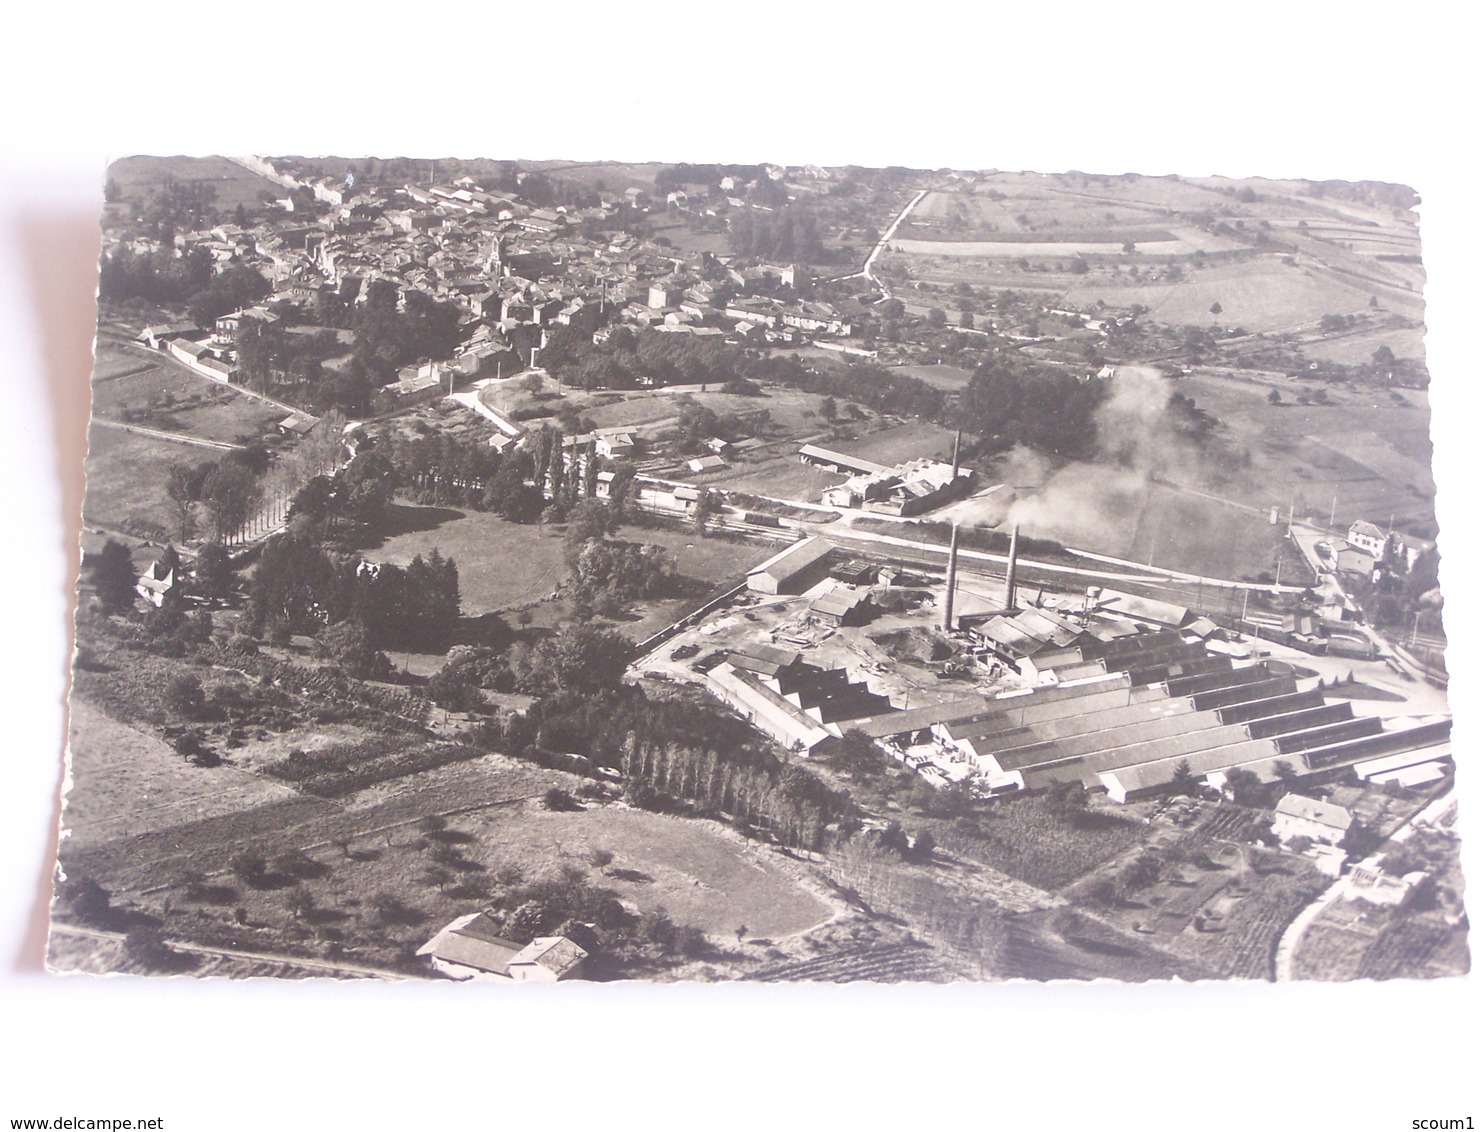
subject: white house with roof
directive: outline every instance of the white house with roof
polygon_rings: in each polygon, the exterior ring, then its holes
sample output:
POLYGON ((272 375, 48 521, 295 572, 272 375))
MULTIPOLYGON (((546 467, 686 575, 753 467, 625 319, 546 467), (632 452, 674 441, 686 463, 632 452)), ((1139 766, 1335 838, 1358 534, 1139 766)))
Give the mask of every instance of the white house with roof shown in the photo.
POLYGON ((1286 794, 1275 808, 1273 831, 1283 842, 1299 837, 1334 845, 1344 838, 1352 826, 1354 818, 1347 810, 1338 805, 1296 794, 1286 794))
POLYGON ((588 952, 564 936, 539 937, 524 946, 501 937, 492 916, 483 911, 462 916, 449 923, 415 953, 428 959, 434 971, 457 981, 520 982, 555 982, 580 977, 588 952))
POLYGON ((1378 560, 1384 558, 1388 538, 1387 534, 1374 524, 1364 520, 1357 520, 1348 530, 1346 540, 1348 544, 1378 560))

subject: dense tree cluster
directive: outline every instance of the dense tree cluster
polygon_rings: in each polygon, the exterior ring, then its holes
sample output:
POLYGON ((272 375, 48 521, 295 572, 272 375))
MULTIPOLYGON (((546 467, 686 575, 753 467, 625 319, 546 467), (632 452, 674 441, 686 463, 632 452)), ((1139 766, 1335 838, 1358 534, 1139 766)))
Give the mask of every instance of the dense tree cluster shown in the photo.
POLYGON ((313 333, 294 332, 279 324, 244 318, 235 338, 239 382, 260 392, 274 393, 282 389, 292 391, 299 400, 317 407, 327 403, 326 389, 322 387, 322 361, 343 353, 345 349, 334 330, 326 329, 313 333))
POLYGON ((829 257, 823 244, 818 219, 806 205, 790 204, 770 212, 745 211, 734 217, 728 229, 728 240, 733 253, 743 256, 813 263, 829 263, 829 257))
MULTIPOLYGON (((353 555, 332 554, 306 533, 290 531, 266 543, 253 574, 243 625, 255 634, 279 640, 293 633, 320 635, 327 627, 350 621, 360 627, 370 648, 439 651, 447 646, 460 614, 457 564, 434 551, 425 559, 418 554, 405 569, 388 563, 368 564, 353 555)), ((357 641, 344 635, 331 638, 330 649, 355 653, 357 641)))
POLYGON ((364 301, 355 311, 353 327, 357 334, 350 369, 350 376, 364 378, 375 388, 396 380, 397 371, 408 364, 425 360, 441 360, 452 356, 459 343, 459 309, 453 304, 440 302, 423 292, 412 288, 401 290, 390 280, 376 279, 369 284, 364 301))
POLYGON ((596 346, 589 335, 568 326, 552 331, 541 354, 542 366, 569 385, 585 388, 633 388, 643 379, 658 385, 722 383, 737 377, 740 352, 731 346, 686 335, 634 332, 624 329, 614 332, 606 342, 596 346))
POLYGON ((994 452, 1025 443, 1049 454, 1070 459, 1086 459, 1095 454, 1098 438, 1095 415, 1108 394, 1106 382, 1080 381, 1068 372, 1041 367, 1018 369, 997 363, 979 367, 962 393, 956 415, 963 427, 984 437, 985 446, 994 452))
POLYGON ((241 264, 232 264, 215 274, 210 254, 199 247, 179 256, 164 250, 144 254, 120 247, 102 259, 99 275, 99 298, 105 302, 123 302, 141 300, 157 306, 185 305, 191 318, 200 326, 210 327, 219 316, 256 303, 271 293, 272 284, 254 268, 241 264))
POLYGON ((235 535, 252 515, 262 496, 260 473, 266 465, 266 453, 260 450, 234 451, 221 462, 207 461, 194 465, 173 463, 167 468, 165 489, 175 511, 177 537, 183 540, 190 538, 195 529, 198 509, 204 510, 209 530, 214 540, 225 540, 235 535))

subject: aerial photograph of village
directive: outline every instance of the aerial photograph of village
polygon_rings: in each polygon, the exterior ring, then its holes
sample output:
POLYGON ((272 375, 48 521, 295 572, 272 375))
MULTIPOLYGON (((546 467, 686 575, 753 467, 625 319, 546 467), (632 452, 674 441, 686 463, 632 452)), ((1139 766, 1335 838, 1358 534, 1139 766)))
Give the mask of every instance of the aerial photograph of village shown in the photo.
POLYGON ((1436 527, 1417 193, 1393 183, 788 165, 238 156, 120 158, 107 171, 65 799, 47 956, 54 972, 460 982, 868 982, 1436 979, 1469 971, 1436 527))

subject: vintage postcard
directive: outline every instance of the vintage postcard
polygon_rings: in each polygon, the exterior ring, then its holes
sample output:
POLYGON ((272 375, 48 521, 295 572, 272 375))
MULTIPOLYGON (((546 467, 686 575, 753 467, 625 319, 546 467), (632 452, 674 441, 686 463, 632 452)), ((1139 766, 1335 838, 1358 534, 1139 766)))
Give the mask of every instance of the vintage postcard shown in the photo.
POLYGON ((1436 538, 1417 195, 1399 184, 860 167, 243 157, 120 159, 107 174, 69 761, 48 962, 58 972, 483 981, 1351 980, 1458 976, 1469 970, 1436 538))

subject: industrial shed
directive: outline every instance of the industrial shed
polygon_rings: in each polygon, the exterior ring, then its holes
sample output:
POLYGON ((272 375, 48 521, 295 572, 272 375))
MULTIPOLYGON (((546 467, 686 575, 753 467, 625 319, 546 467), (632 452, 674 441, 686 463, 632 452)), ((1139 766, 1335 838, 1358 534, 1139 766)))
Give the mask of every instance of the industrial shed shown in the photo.
POLYGON ((746 584, 751 591, 769 594, 800 594, 827 578, 832 562, 834 548, 817 537, 810 537, 797 542, 749 571, 746 584))

